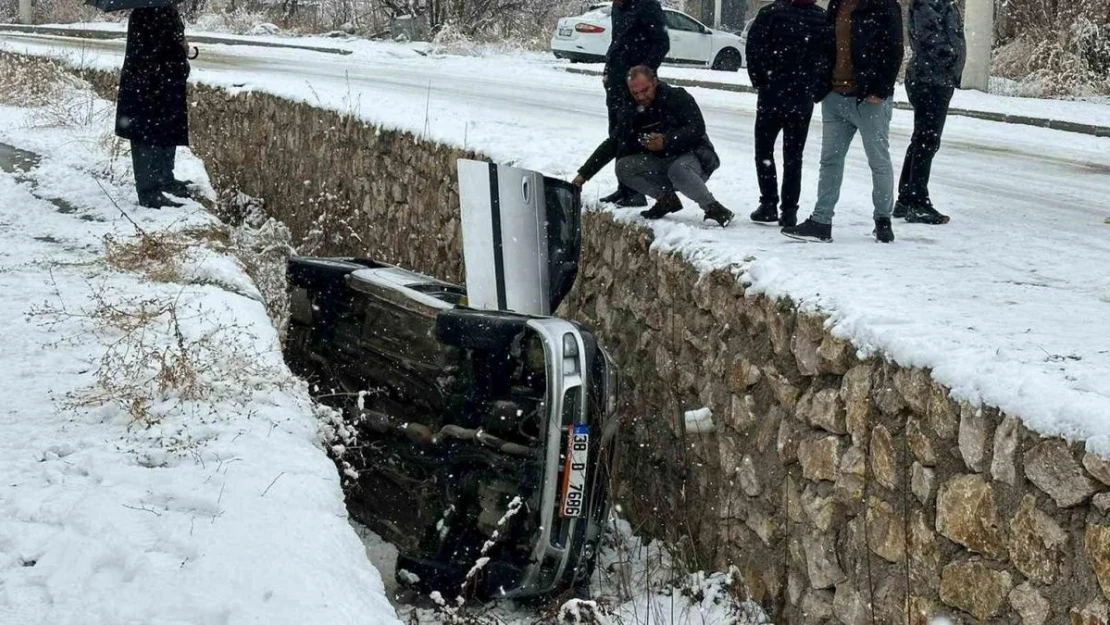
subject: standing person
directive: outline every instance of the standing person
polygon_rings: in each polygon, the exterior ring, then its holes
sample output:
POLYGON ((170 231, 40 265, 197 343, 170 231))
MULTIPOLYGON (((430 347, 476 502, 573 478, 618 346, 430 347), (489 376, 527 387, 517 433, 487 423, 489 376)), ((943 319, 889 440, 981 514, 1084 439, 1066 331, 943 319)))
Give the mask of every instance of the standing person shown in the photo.
MULTIPOLYGON (((624 110, 633 108, 634 104, 626 84, 629 70, 638 66, 646 66, 656 71, 665 58, 670 48, 669 36, 666 29, 665 17, 659 0, 613 0, 611 11, 611 43, 607 52, 603 76, 608 114, 609 136, 614 136, 618 119, 624 110)), ((620 184, 617 191, 600 199, 624 207, 646 206, 644 196, 620 184)))
POLYGON ((909 38, 913 54, 907 73, 906 87, 909 100, 914 110, 914 130, 902 169, 899 185, 899 198, 892 214, 909 222, 938 225, 948 223, 949 217, 936 210, 931 203, 928 187, 933 159, 939 149, 948 110, 955 89, 960 85, 966 57, 966 45, 961 14, 955 0, 912 0, 909 11, 909 38))
POLYGON ((189 74, 188 45, 184 32, 184 24, 176 6, 134 9, 129 17, 125 57, 121 72, 116 121, 116 135, 130 141, 139 205, 150 208, 182 205, 164 195, 188 196, 186 183, 173 178, 176 146, 189 144, 186 82, 189 74))
POLYGON ((777 223, 781 226, 796 226, 801 184, 803 156, 816 97, 823 91, 821 87, 827 71, 829 39, 825 11, 812 0, 779 0, 759 11, 749 31, 746 54, 749 77, 758 94, 755 128, 755 150, 756 170, 761 196, 759 208, 749 218, 758 223, 777 223), (783 176, 780 218, 779 213, 780 198, 773 150, 781 132, 783 136, 783 176))
POLYGON ((861 135, 872 176, 875 234, 877 241, 887 243, 895 240, 890 219, 893 206, 893 170, 889 150, 889 128, 892 115, 894 88, 903 57, 902 13, 898 0, 831 0, 827 13, 828 26, 833 29, 834 41, 828 52, 830 61, 822 91, 827 92, 822 101, 822 151, 817 200, 813 214, 802 224, 782 229, 784 235, 802 240, 831 241, 832 220, 840 195, 847 152, 856 133, 861 135))
POLYGON ((705 211, 704 220, 713 220, 725 228, 731 221, 734 214, 718 202, 706 186, 707 179, 720 166, 720 160, 707 134, 703 116, 695 100, 685 90, 659 82, 653 69, 639 65, 628 72, 627 86, 638 107, 624 110, 617 121, 617 129, 613 136, 603 141, 579 171, 573 182, 580 187, 612 160, 617 157, 616 171, 619 182, 656 200, 653 208, 641 212, 641 216, 648 219, 658 219, 682 209, 678 191, 693 200, 705 211))

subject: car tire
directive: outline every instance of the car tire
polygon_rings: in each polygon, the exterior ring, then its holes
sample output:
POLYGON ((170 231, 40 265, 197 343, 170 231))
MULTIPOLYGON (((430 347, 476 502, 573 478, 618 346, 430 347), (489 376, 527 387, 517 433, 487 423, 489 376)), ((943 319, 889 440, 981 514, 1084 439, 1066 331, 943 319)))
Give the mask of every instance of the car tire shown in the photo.
POLYGON ((713 62, 712 69, 722 71, 739 71, 742 65, 742 56, 740 52, 733 48, 726 48, 719 52, 713 62))

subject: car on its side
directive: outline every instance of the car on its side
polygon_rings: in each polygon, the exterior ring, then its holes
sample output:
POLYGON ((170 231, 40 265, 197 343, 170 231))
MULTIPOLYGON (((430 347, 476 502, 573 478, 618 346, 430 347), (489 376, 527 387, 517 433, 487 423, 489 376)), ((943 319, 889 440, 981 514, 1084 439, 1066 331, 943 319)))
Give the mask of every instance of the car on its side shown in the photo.
MULTIPOLYGON (((294 371, 310 380, 317 399, 341 411, 359 442, 344 455, 359 473, 353 488, 347 489, 350 514, 398 547, 397 580, 424 593, 524 599, 552 597, 589 579, 610 507, 608 489, 617 426, 617 369, 592 332, 579 324, 547 315, 473 308, 481 293, 371 259, 296 257, 288 263, 291 316, 285 344, 286 357, 294 371)), ((491 194, 488 179, 475 186, 486 192, 479 200, 504 209, 506 223, 526 211, 512 199, 541 193, 540 214, 530 222, 533 234, 542 223, 543 253, 509 235, 493 245, 498 261, 526 254, 545 266, 543 310, 555 310, 574 284, 580 247, 580 199, 577 189, 565 182, 536 176, 513 177, 512 167, 490 174, 495 189, 500 179, 503 195, 491 194)), ((514 307, 512 282, 524 275, 499 267, 496 294, 514 307)), ((478 244, 490 246, 473 234, 463 245, 478 244)), ((539 293, 532 280, 522 286, 539 293)))
MULTIPOLYGON (((663 8, 670 41, 670 50, 665 63, 707 67, 725 71, 737 71, 744 66, 743 43, 740 36, 724 31, 711 29, 684 12, 663 8)), ((594 4, 582 15, 559 19, 551 41, 551 50, 556 57, 574 62, 603 62, 611 40, 611 4, 594 4)))

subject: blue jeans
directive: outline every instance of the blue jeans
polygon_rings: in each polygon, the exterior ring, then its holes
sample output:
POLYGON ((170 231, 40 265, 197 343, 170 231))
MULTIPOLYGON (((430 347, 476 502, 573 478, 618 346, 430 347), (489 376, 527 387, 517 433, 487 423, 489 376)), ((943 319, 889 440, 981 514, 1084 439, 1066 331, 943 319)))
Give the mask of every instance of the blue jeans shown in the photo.
POLYGON ((882 103, 872 104, 859 100, 854 96, 846 96, 833 92, 822 101, 822 150, 817 202, 811 220, 824 224, 831 224, 835 207, 839 200, 847 152, 857 131, 860 133, 872 175, 873 189, 874 218, 889 218, 893 208, 894 179, 889 147, 889 131, 893 108, 893 99, 889 98, 882 103))

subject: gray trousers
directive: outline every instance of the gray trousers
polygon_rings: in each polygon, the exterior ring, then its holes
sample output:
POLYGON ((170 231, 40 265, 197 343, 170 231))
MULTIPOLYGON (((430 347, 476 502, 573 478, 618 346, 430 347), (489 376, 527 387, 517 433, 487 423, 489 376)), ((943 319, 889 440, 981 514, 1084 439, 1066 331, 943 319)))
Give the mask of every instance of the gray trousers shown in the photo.
POLYGON ((822 101, 822 150, 817 202, 811 220, 824 224, 831 224, 835 207, 839 200, 847 152, 857 131, 861 135, 869 166, 872 174, 874 218, 890 218, 893 207, 894 179, 889 147, 889 131, 894 101, 891 97, 880 104, 872 104, 859 100, 854 96, 846 96, 833 92, 822 101))
POLYGON ((155 194, 174 180, 174 169, 176 150, 176 146, 160 146, 131 141, 131 151, 137 192, 141 196, 151 194, 155 194))
POLYGON ((647 154, 638 154, 620 158, 616 165, 616 174, 619 182, 637 191, 655 199, 676 191, 688 197, 704 209, 716 201, 706 185, 708 178, 696 156, 690 152, 679 156, 663 157, 647 154))

